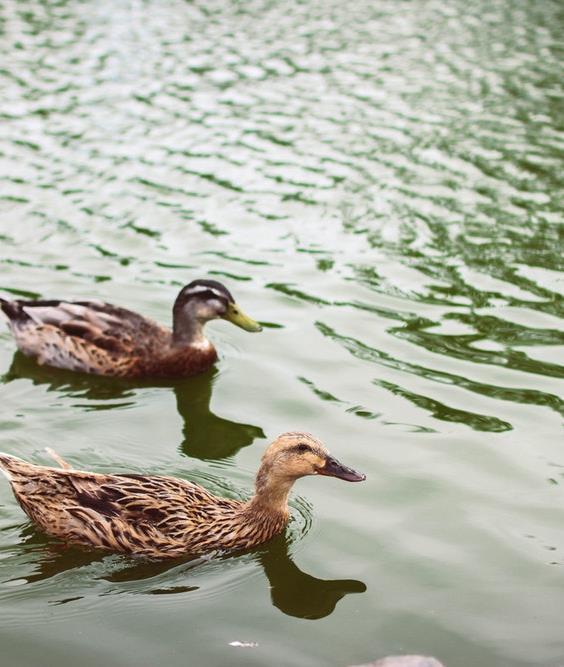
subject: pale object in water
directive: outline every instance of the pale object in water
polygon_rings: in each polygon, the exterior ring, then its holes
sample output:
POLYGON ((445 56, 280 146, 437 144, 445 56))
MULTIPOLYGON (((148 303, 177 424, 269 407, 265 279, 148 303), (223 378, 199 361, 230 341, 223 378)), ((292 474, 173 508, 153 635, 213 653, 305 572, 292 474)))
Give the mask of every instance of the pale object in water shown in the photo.
POLYGON ((432 657, 417 655, 405 655, 401 656, 390 656, 379 659, 376 662, 366 663, 362 665, 352 666, 350 667, 445 667, 445 665, 432 657))

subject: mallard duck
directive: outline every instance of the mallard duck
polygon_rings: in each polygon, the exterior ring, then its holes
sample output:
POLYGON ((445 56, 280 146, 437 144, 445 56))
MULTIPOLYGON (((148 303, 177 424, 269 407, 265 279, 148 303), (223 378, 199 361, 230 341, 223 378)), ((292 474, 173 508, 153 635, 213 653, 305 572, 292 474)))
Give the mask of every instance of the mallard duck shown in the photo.
POLYGON ((217 361, 217 351, 203 333, 205 322, 222 317, 247 331, 256 332, 261 331, 261 326, 243 313, 228 290, 218 281, 198 279, 185 286, 178 295, 173 307, 173 325, 172 330, 129 310, 99 301, 84 301, 68 302, 56 300, 12 301, 0 299, 0 306, 7 317, 18 348, 25 354, 35 358, 38 363, 86 373, 131 378, 153 377, 169 378, 190 376, 205 371, 217 361))
POLYGON ((210 553, 217 550, 237 550, 250 548, 266 541, 283 530, 289 518, 288 498, 291 487, 298 478, 308 475, 326 475, 353 482, 365 480, 365 475, 346 467, 332 457, 322 443, 309 434, 294 432, 280 435, 265 451, 256 478, 254 495, 247 502, 215 496, 197 484, 171 477, 136 474, 102 474, 75 470, 55 453, 49 450, 61 468, 34 465, 11 455, 0 453, 0 469, 8 478, 16 498, 27 515, 44 532, 72 544, 153 558, 169 558, 210 553))

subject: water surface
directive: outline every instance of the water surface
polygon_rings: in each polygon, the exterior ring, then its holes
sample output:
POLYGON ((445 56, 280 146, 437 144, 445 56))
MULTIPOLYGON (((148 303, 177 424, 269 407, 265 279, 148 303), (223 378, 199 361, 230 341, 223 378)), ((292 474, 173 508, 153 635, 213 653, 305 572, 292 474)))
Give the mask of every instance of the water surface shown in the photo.
POLYGON ((307 429, 325 440, 335 456, 368 475, 364 485, 311 477, 296 484, 288 533, 250 554, 163 566, 68 549, 33 530, 5 484, 0 485, 0 641, 5 664, 32 666, 236 665, 345 666, 397 652, 434 654, 451 667, 555 667, 563 663, 564 455, 562 448, 562 184, 561 4, 555 0, 425 1, 360 0, 159 2, 155 0, 5 1, 0 9, 0 292, 19 296, 98 298, 122 304, 167 323, 179 287, 199 276, 223 280, 249 314, 266 325, 263 334, 253 336, 219 321, 208 329, 222 356, 214 372, 170 386, 109 382, 38 367, 15 353, 8 331, 0 333, 1 449, 43 463, 47 444, 77 465, 101 471, 147 471, 184 476, 233 497, 246 497, 265 444, 283 430, 307 429), (231 642, 259 644, 245 649, 231 642))

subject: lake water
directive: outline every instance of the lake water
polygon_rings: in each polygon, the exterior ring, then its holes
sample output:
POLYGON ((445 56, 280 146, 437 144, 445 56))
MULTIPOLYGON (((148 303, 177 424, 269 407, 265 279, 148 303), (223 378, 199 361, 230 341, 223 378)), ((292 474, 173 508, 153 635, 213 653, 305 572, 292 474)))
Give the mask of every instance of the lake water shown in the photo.
POLYGON ((43 448, 50 445, 79 467, 103 471, 147 471, 186 477, 232 497, 249 493, 264 445, 283 430, 308 430, 322 438, 337 458, 368 475, 363 485, 313 477, 298 481, 292 501, 294 518, 285 535, 247 555, 164 566, 69 549, 33 530, 5 483, 0 484, 0 640, 2 664, 21 667, 250 666, 342 667, 389 654, 416 652, 435 655, 450 667, 557 667, 564 664, 564 495, 562 271, 562 6, 557 0, 355 0, 61 1, 4 1, 0 10, 0 293, 18 296, 97 298, 122 304, 167 323, 178 288, 197 276, 223 280, 249 315, 265 324, 264 333, 251 335, 220 321, 207 328, 222 357, 213 373, 171 385, 129 385, 40 368, 17 354, 7 328, 0 331, 0 448, 36 462, 48 462, 43 448))

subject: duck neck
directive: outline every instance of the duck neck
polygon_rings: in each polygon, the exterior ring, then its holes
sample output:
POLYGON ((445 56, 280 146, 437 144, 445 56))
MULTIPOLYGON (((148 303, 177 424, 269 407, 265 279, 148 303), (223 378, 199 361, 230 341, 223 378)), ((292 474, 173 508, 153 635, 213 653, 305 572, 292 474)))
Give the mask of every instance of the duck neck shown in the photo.
POLYGON ((272 472, 269 465, 263 463, 257 474, 255 486, 255 494, 248 503, 249 509, 269 514, 288 515, 288 499, 290 491, 295 481, 294 478, 272 474, 272 472))
POLYGON ((205 336, 203 331, 205 322, 200 321, 189 308, 183 307, 180 308, 175 305, 173 312, 173 345, 186 346, 201 348, 205 348, 210 346, 211 344, 205 336))

